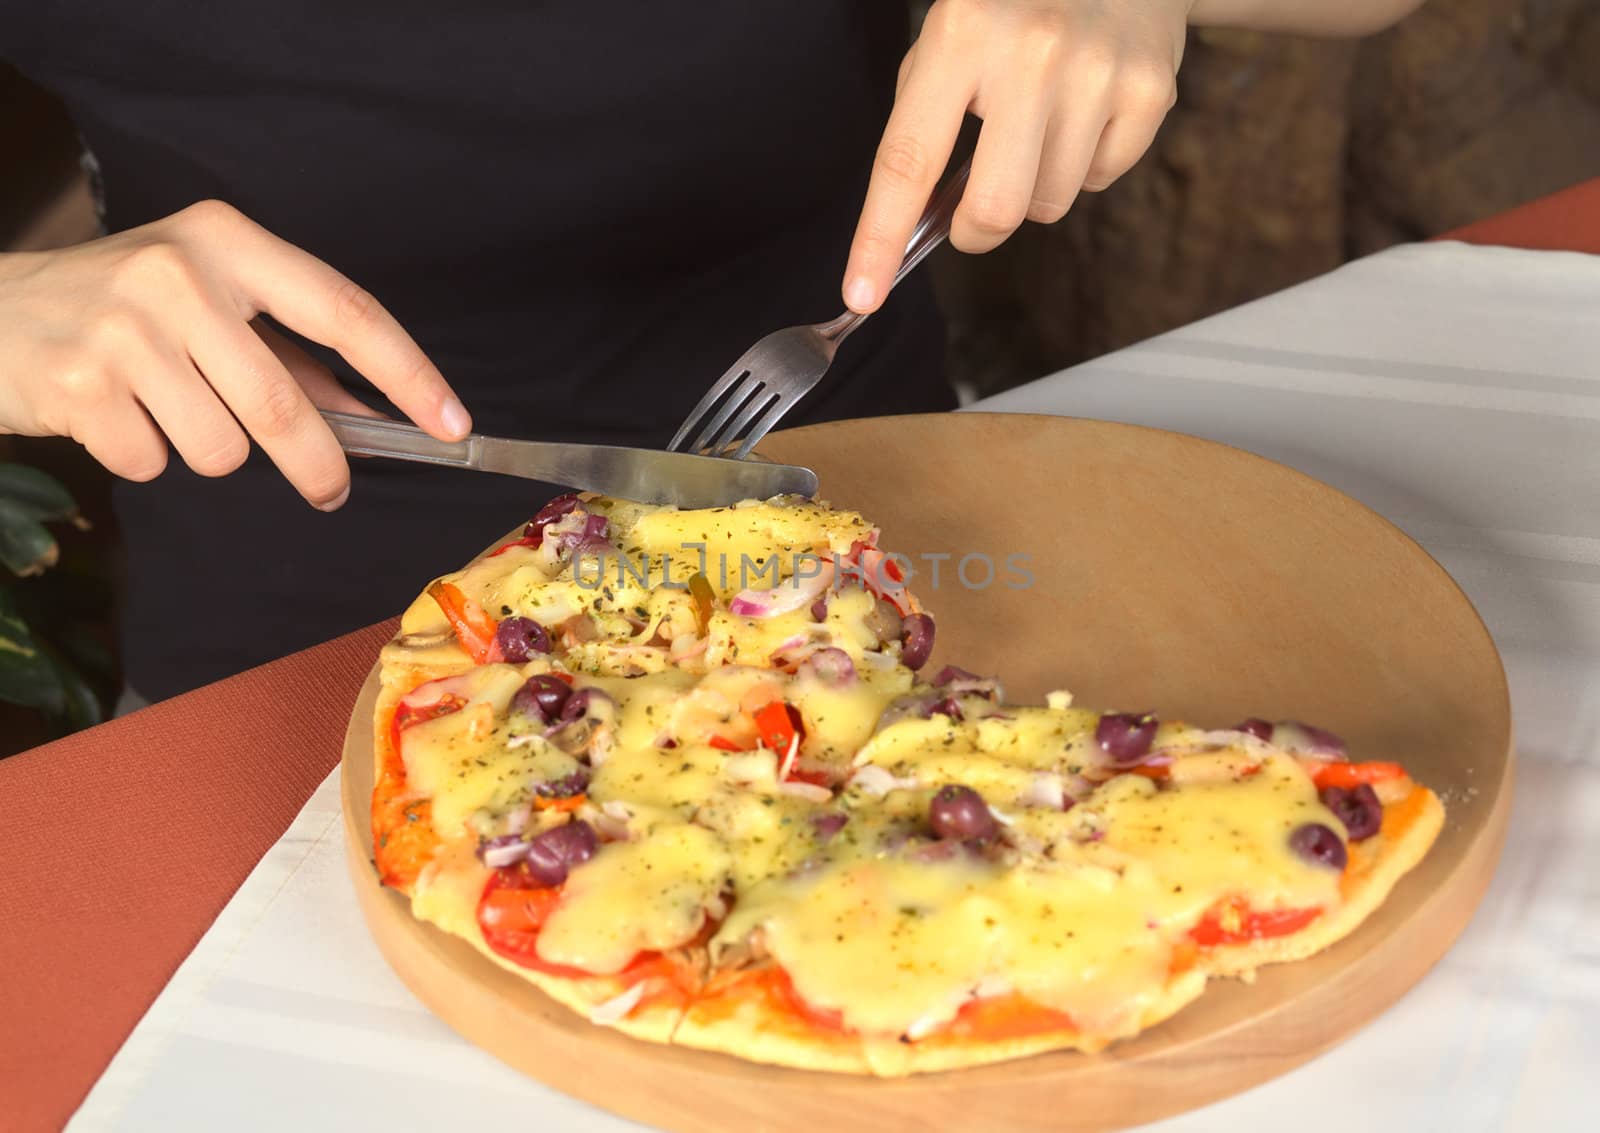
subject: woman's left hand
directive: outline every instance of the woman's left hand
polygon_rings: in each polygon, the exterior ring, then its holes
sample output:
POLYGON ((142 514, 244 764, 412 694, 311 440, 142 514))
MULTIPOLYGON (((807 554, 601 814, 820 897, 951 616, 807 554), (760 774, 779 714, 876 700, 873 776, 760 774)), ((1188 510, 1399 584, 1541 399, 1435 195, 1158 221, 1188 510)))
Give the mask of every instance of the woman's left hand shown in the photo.
POLYGON ((1176 97, 1176 75, 1183 53, 1190 0, 936 0, 900 69, 897 97, 876 156, 865 203, 852 246, 843 289, 847 306, 862 313, 875 310, 886 296, 916 222, 942 174, 968 109, 983 120, 969 183, 953 220, 950 243, 965 252, 985 252, 1002 243, 1025 219, 1051 223, 1064 216, 1080 190, 1103 190, 1142 157, 1176 97))

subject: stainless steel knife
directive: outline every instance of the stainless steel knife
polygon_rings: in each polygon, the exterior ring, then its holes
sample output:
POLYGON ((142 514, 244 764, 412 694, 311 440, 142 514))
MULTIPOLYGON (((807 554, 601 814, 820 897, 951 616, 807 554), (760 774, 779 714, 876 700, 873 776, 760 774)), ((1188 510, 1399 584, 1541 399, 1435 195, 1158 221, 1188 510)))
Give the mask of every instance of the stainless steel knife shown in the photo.
POLYGON ((641 502, 692 508, 718 506, 787 494, 814 497, 818 487, 817 476, 808 468, 771 463, 761 459, 739 460, 619 446, 526 441, 471 434, 459 442, 440 441, 415 426, 385 419, 322 411, 322 415, 346 452, 512 475, 641 502))

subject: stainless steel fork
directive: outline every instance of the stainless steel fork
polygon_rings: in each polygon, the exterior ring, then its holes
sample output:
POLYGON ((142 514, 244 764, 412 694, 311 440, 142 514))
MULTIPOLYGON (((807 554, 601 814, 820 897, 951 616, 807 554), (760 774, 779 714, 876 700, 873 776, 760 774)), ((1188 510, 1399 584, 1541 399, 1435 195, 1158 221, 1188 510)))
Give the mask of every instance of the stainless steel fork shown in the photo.
MULTIPOLYGON (((842 341, 868 316, 848 311, 830 322, 784 328, 764 336, 731 366, 687 416, 668 445, 669 450, 710 453, 744 459, 777 422, 823 379, 842 341)), ((948 236, 952 218, 970 173, 970 161, 962 164, 940 189, 935 192, 914 231, 891 287, 897 284, 948 236)))

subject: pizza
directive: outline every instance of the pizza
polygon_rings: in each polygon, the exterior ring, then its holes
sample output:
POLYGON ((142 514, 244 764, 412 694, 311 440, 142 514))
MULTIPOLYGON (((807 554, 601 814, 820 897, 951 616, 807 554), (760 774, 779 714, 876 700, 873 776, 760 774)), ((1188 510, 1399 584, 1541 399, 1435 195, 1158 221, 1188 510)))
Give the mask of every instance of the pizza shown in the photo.
POLYGON ((1095 1052, 1168 1019, 1218 979, 1313 955, 1355 930, 1429 849, 1444 821, 1441 801, 1395 762, 1351 760, 1338 736, 1298 722, 1252 719, 1218 730, 1135 712, 1081 708, 1063 690, 1032 706, 1008 702, 999 679, 948 666, 929 672, 936 623, 906 585, 904 568, 863 515, 791 497, 692 511, 569 494, 549 502, 515 539, 426 587, 383 652, 375 722, 374 861, 381 882, 409 898, 412 912, 595 1023, 632 1035, 779 1065, 885 1076, 967 1067, 1056 1049, 1095 1052))

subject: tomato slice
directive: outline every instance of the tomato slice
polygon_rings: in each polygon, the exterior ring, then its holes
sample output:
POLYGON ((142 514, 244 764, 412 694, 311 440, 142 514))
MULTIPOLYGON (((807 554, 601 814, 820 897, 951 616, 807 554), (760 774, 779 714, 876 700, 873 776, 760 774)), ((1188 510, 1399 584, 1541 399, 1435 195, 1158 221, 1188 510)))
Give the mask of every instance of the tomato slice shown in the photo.
POLYGON ((481 605, 469 598, 454 584, 440 580, 429 586, 427 593, 435 600, 450 623, 460 643, 475 663, 482 664, 491 659, 498 623, 481 605))
POLYGON ((824 1029, 841 1033, 852 1033, 852 1029, 846 1025, 841 1011, 816 1007, 810 1004, 800 995, 787 971, 780 966, 774 966, 767 977, 770 989, 785 1006, 814 1025, 824 1029))
POLYGON ((1242 901, 1233 900, 1208 913, 1190 932, 1190 938, 1201 947, 1243 943, 1255 940, 1287 935, 1303 929, 1322 914, 1320 907, 1258 911, 1248 909, 1242 901))
POLYGON ((538 956, 537 945, 540 930, 561 899, 560 888, 529 888, 523 880, 510 870, 497 870, 486 883, 477 910, 477 920, 486 942, 495 953, 520 965, 549 974, 580 979, 593 978, 595 974, 572 967, 550 963, 538 956))
POLYGON ((459 710, 468 702, 455 693, 447 693, 434 703, 418 706, 413 706, 403 702, 398 705, 394 714, 394 724, 396 735, 402 730, 412 725, 429 721, 459 710))
MULTIPOLYGON (((512 870, 496 870, 486 883, 477 910, 477 920, 486 942, 495 953, 524 967, 560 977, 585 980, 606 977, 574 967, 552 963, 539 956, 537 946, 541 928, 562 899, 561 888, 530 888, 525 879, 512 870)), ((681 993, 693 990, 688 984, 689 975, 683 966, 660 952, 646 951, 639 953, 619 972, 610 976, 629 986, 650 979, 662 980, 681 993)))
POLYGON ((1348 788, 1363 784, 1374 784, 1404 777, 1407 773, 1398 763, 1378 761, 1351 763, 1339 761, 1307 759, 1302 762, 1318 788, 1333 787, 1348 788))

